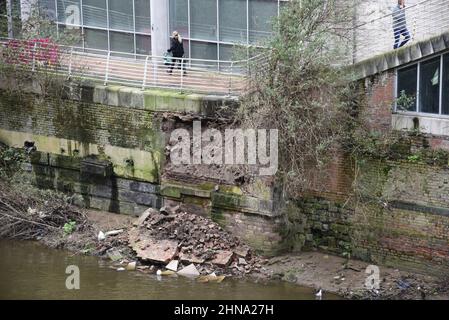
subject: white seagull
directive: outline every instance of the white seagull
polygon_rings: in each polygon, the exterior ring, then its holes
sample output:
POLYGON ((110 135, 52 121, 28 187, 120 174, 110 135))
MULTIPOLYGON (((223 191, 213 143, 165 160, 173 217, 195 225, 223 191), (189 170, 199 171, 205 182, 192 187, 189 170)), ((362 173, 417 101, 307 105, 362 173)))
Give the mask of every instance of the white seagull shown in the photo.
POLYGON ((315 295, 317 300, 322 300, 322 298, 323 292, 321 288, 319 290, 315 295))

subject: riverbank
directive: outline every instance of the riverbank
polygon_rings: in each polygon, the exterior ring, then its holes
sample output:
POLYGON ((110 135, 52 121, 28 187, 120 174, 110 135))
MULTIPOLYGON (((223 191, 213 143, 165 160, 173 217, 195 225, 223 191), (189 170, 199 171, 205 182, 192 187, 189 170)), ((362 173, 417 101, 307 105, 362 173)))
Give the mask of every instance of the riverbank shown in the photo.
MULTIPOLYGON (((2 226, 7 235, 11 235, 20 240, 36 239, 50 248, 66 249, 80 255, 91 255, 112 260, 111 267, 124 270, 131 263, 136 262, 135 270, 147 274, 154 274, 158 270, 164 270, 165 263, 142 262, 131 248, 129 233, 139 227, 161 240, 168 238, 175 240, 190 239, 190 233, 182 237, 179 233, 180 222, 172 230, 170 223, 160 225, 167 218, 175 222, 184 219, 192 220, 189 229, 197 229, 192 252, 196 254, 221 247, 226 242, 224 249, 229 250, 229 244, 234 245, 233 252, 240 252, 246 247, 209 220, 192 214, 182 213, 180 217, 168 212, 161 214, 153 211, 151 216, 157 219, 138 219, 124 215, 80 209, 66 204, 65 200, 51 195, 38 200, 28 192, 13 190, 3 184, 2 199, 3 206, 2 219, 9 223, 2 226), (100 239, 98 235, 113 230, 120 231, 100 239), (5 214, 5 210, 17 210, 11 214, 5 214), (70 215, 66 217, 64 213, 67 209, 70 215), (161 228, 161 235, 157 232, 157 228, 161 228), (221 241, 219 237, 223 237, 228 241, 221 241), (56 199, 55 203, 47 199, 56 199), (202 233, 205 229, 203 240, 202 233)), ((386 268, 380 267, 380 289, 376 291, 369 291, 365 289, 367 263, 351 260, 348 265, 346 259, 317 252, 305 252, 295 255, 287 255, 269 259, 258 256, 249 250, 240 256, 234 253, 224 267, 220 268, 217 264, 191 261, 203 276, 212 272, 231 278, 246 278, 261 282, 267 282, 271 280, 281 280, 317 290, 322 289, 324 294, 333 293, 349 299, 449 299, 449 286, 447 280, 386 268)))
POLYGON ((435 277, 379 266, 380 276, 380 289, 371 291, 366 289, 365 285, 368 275, 365 270, 371 264, 356 260, 350 260, 348 265, 345 258, 318 252, 304 252, 297 255, 288 255, 272 258, 265 264, 271 279, 280 279, 303 286, 311 287, 317 289, 321 288, 325 292, 333 293, 349 299, 388 300, 449 300, 449 282, 445 279, 439 279, 435 277))
MULTIPOLYGON (((366 290, 365 283, 368 274, 365 273, 368 263, 351 259, 348 265, 345 258, 318 252, 304 252, 299 254, 285 255, 268 259, 262 259, 263 263, 259 271, 247 274, 246 277, 263 283, 272 280, 281 280, 304 287, 314 288, 316 290, 322 289, 324 293, 332 293, 348 299, 356 299, 419 300, 423 299, 434 300, 449 300, 449 286, 447 281, 433 277, 380 266, 380 288, 377 292, 366 290)), ((87 216, 95 233, 89 236, 74 234, 66 239, 66 248, 79 251, 81 247, 80 244, 88 239, 96 244, 95 234, 101 230, 112 230, 119 229, 128 230, 132 228, 134 219, 128 216, 112 214, 107 212, 87 211, 87 216)), ((126 259, 131 260, 135 259, 135 254, 129 249, 125 234, 120 236, 112 237, 91 253, 103 257, 108 249, 115 248, 125 253, 126 259)), ((154 273, 156 269, 151 267, 140 271, 146 273, 154 273)))

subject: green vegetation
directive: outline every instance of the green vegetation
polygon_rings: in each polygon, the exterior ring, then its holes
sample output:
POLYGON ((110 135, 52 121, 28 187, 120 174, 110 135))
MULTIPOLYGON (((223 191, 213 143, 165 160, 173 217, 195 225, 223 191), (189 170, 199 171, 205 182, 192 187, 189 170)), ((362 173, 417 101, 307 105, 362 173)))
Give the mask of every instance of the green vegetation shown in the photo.
POLYGON ((76 229, 76 221, 69 221, 69 222, 64 224, 63 228, 64 232, 65 235, 69 235, 73 233, 76 229))
MULTIPOLYGON (((314 0, 290 1, 274 25, 275 29, 274 35, 266 45, 272 49, 265 52, 266 60, 259 59, 250 66, 252 91, 244 97, 235 120, 244 127, 253 128, 279 129, 279 167, 278 178, 286 193, 294 196, 307 188, 309 180, 307 176, 313 171, 319 172, 330 157, 340 137, 346 129, 345 125, 347 116, 347 102, 341 99, 342 94, 349 95, 351 75, 341 68, 333 67, 344 55, 347 49, 346 32, 343 26, 350 21, 350 10, 344 9, 337 5, 337 1, 314 0)), ((254 54, 261 53, 259 48, 254 54)))
POLYGON ((23 162, 26 158, 24 152, 15 148, 5 146, 0 143, 0 179, 7 177, 16 172, 21 166, 23 162))
POLYGON ((405 111, 410 110, 410 109, 416 102, 416 97, 407 95, 404 90, 402 90, 400 95, 396 100, 396 102, 398 110, 405 111))

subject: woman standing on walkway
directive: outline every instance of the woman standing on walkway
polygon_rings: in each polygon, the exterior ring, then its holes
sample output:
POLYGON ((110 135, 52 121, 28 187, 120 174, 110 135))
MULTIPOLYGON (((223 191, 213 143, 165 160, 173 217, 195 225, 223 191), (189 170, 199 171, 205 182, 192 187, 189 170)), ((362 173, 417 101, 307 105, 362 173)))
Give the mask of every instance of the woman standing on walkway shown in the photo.
POLYGON ((175 65, 179 62, 178 70, 179 69, 183 69, 185 75, 186 73, 183 60, 184 52, 183 42, 181 37, 177 31, 174 31, 172 35, 170 43, 170 47, 167 51, 172 54, 173 57, 169 68, 167 72, 171 74, 175 65))

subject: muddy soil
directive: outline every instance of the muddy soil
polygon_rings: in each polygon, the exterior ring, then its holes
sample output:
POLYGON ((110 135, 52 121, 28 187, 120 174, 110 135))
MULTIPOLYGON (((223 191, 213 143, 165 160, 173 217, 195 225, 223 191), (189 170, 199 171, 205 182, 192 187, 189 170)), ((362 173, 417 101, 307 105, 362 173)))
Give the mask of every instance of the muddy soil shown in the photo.
POLYGON ((365 272, 370 264, 352 259, 347 265, 347 259, 318 252, 306 252, 296 255, 288 255, 272 258, 266 263, 267 275, 274 279, 282 279, 303 286, 312 287, 317 290, 321 289, 325 292, 335 293, 349 299, 392 300, 445 300, 449 299, 449 280, 428 276, 379 266, 380 272, 380 290, 366 290, 365 283, 369 274, 365 272))

